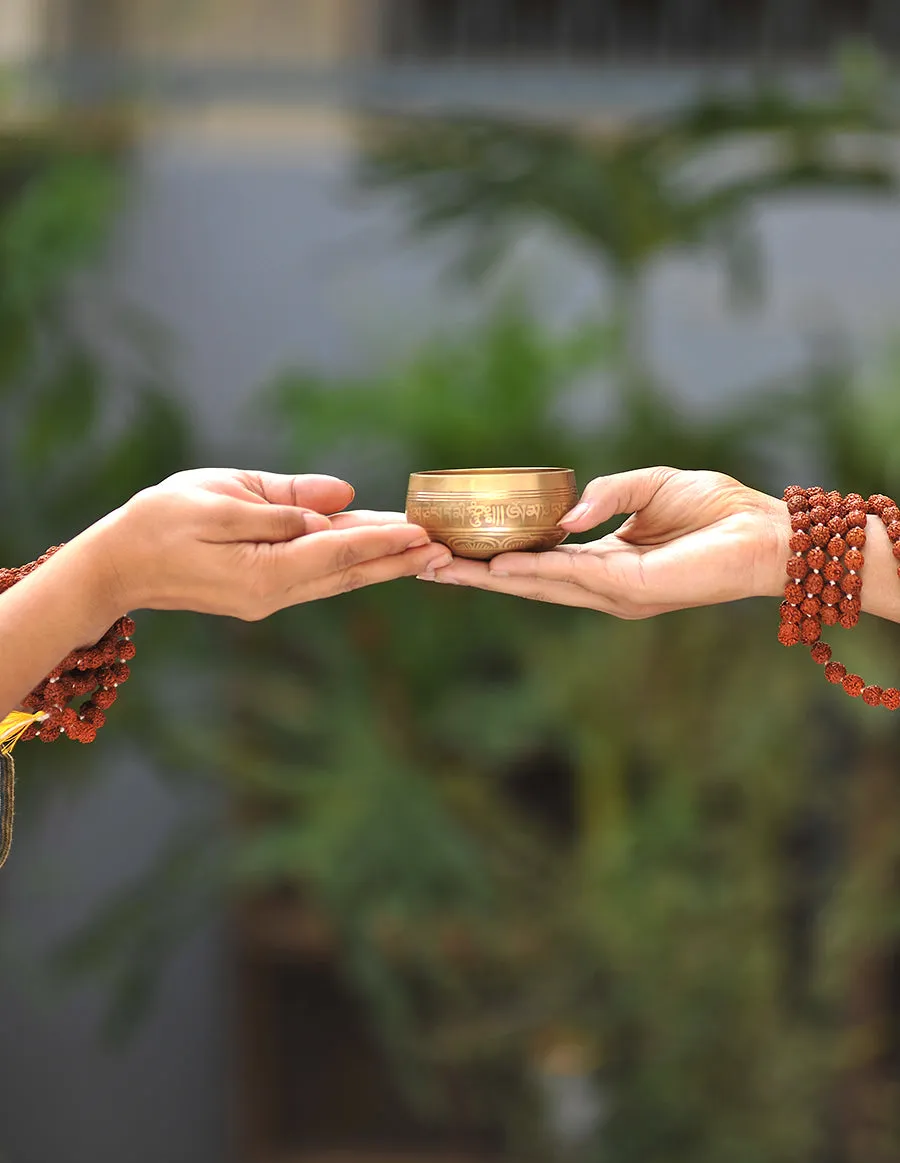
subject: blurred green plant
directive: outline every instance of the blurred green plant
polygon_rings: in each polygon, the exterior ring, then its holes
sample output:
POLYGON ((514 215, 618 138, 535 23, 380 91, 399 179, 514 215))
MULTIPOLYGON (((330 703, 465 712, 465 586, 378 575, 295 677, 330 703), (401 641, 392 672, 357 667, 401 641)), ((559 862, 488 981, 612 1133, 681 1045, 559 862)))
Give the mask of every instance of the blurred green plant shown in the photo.
POLYGON ((654 262, 675 251, 711 250, 723 259, 737 300, 751 301, 761 293, 763 277, 752 215, 761 198, 806 193, 893 193, 897 179, 886 148, 895 127, 881 73, 863 53, 848 54, 838 94, 810 101, 773 80, 748 91, 713 93, 643 120, 576 126, 484 116, 387 118, 369 125, 363 137, 364 152, 358 175, 364 189, 400 191, 405 197, 411 229, 418 234, 458 227, 462 272, 482 280, 520 239, 524 228, 545 227, 599 266, 611 290, 611 314, 623 340, 619 381, 630 390, 646 378, 643 303, 644 282, 654 262))

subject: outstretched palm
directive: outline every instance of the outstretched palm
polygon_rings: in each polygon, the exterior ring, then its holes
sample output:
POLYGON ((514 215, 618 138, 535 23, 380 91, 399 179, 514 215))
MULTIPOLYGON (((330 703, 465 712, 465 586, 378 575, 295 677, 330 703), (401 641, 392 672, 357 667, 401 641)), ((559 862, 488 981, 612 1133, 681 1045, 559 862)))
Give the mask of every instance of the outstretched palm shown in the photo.
POLYGON ((488 564, 458 560, 437 574, 438 581, 453 582, 553 603, 592 608, 624 618, 642 618, 673 610, 779 592, 783 557, 789 527, 786 509, 780 502, 719 473, 682 471, 659 467, 599 478, 587 486, 581 503, 563 523, 572 532, 588 531, 618 513, 631 514, 617 531, 590 543, 566 545, 552 552, 504 554, 488 564))

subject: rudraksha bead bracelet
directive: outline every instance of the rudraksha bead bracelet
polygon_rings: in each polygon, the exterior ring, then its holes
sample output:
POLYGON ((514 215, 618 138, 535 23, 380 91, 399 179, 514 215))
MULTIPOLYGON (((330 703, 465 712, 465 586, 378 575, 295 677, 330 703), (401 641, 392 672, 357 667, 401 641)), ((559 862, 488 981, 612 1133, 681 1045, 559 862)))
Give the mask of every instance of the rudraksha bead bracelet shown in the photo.
MULTIPOLYGON (((30 725, 21 735, 22 740, 37 738, 44 742, 53 742, 64 736, 81 743, 91 743, 105 722, 105 713, 117 699, 117 688, 130 677, 128 662, 135 656, 135 648, 131 638, 136 626, 131 618, 123 617, 118 620, 95 645, 71 652, 23 701, 22 705, 32 714, 44 714, 43 719, 30 725), (79 698, 85 700, 78 706, 74 705, 79 698)), ((33 563, 13 569, 0 569, 0 595, 47 561, 61 546, 54 546, 33 563)))
POLYGON ((835 491, 828 492, 817 486, 806 488, 794 484, 786 489, 783 496, 791 519, 790 557, 786 567, 787 576, 778 639, 787 647, 802 643, 809 646, 814 661, 823 666, 826 680, 841 685, 850 697, 861 697, 868 705, 900 710, 900 689, 866 684, 858 674, 850 674, 842 664, 832 660, 831 646, 821 641, 822 627, 838 624, 849 630, 857 626, 860 617, 867 518, 872 515, 882 519, 896 559, 900 560, 900 509, 891 498, 878 493, 865 500, 858 494, 843 495, 835 491))

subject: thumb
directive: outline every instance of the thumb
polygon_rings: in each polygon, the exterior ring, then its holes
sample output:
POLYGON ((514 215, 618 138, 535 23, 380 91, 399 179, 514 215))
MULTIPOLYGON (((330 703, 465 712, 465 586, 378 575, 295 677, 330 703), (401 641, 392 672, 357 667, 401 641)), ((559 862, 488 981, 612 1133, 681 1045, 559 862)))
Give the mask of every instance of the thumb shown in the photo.
POLYGON ((603 523, 616 515, 635 513, 647 507, 657 492, 679 470, 669 467, 657 466, 596 478, 586 487, 578 504, 558 522, 560 526, 575 532, 583 532, 603 523))
POLYGON ((288 542, 307 534, 325 531, 331 528, 331 520, 319 513, 289 505, 270 504, 238 503, 233 505, 222 524, 230 540, 261 543, 277 543, 288 542))

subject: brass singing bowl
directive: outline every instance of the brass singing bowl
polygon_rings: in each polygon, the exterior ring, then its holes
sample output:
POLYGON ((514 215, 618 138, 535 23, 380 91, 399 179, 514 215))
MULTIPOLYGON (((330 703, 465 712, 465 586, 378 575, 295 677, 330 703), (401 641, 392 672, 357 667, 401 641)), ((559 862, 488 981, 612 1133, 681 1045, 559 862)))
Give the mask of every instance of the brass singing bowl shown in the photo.
POLYGON ((407 520, 424 528, 434 540, 446 545, 457 557, 486 560, 505 552, 551 550, 563 542, 568 534, 557 523, 577 503, 578 493, 574 471, 562 468, 483 468, 417 472, 410 476, 406 510, 407 520))

